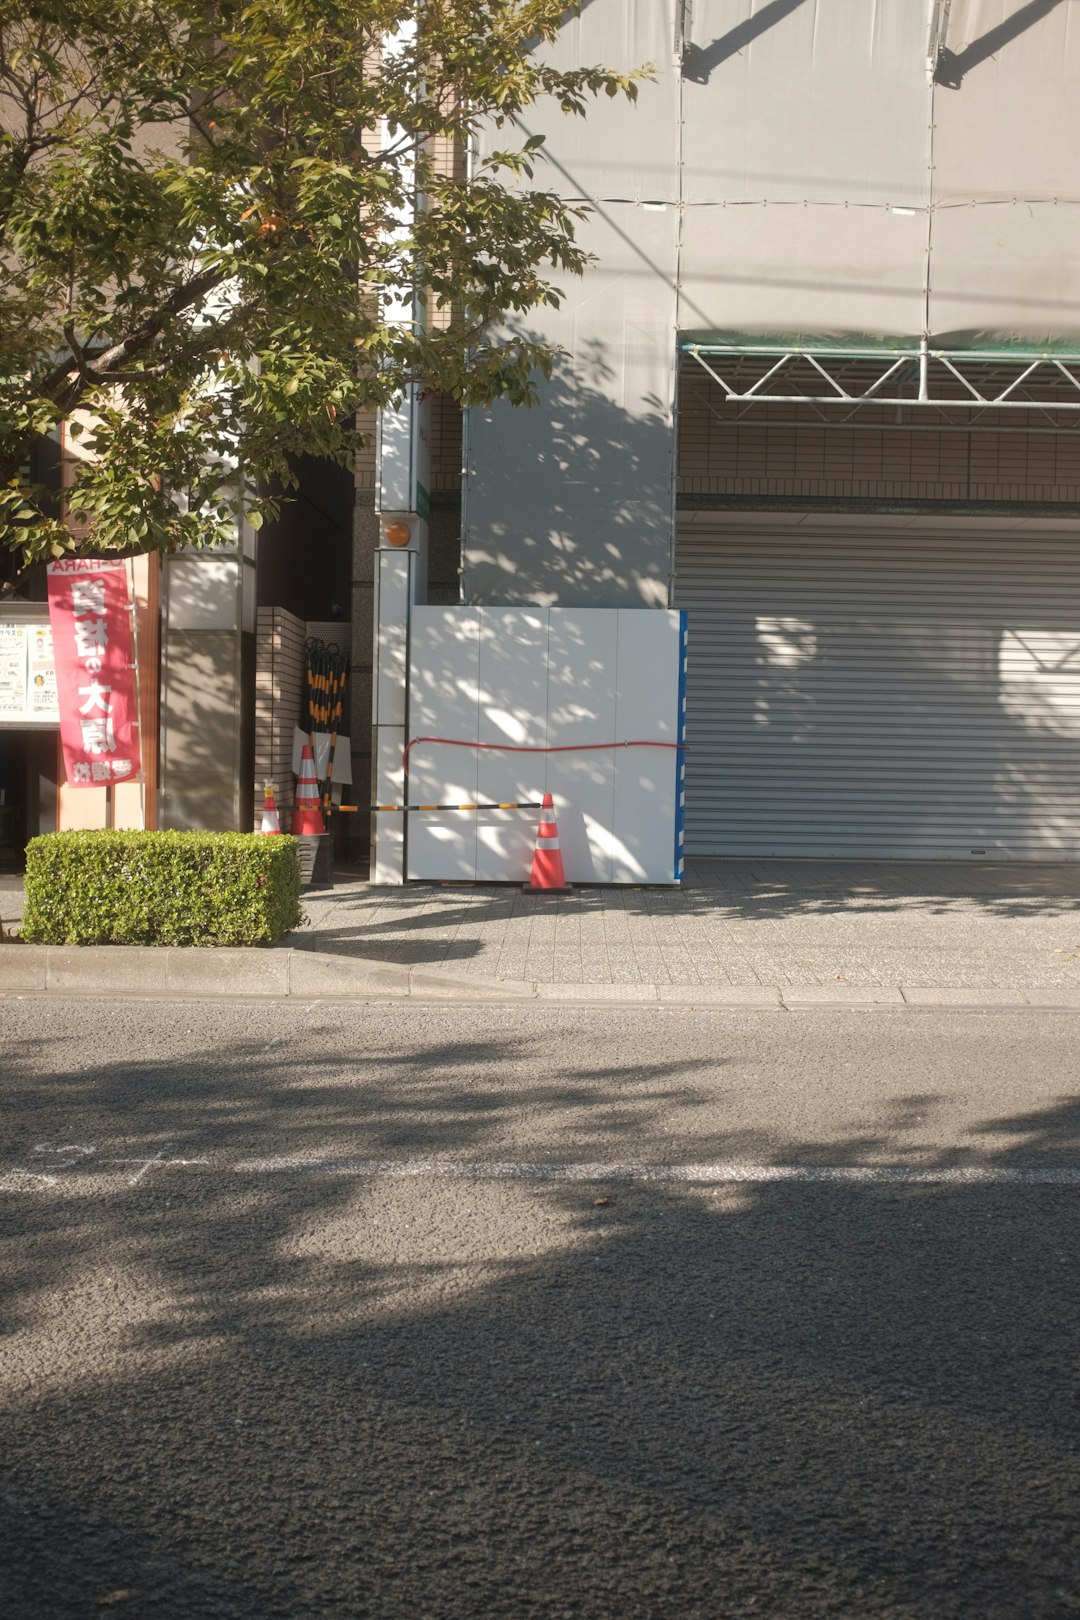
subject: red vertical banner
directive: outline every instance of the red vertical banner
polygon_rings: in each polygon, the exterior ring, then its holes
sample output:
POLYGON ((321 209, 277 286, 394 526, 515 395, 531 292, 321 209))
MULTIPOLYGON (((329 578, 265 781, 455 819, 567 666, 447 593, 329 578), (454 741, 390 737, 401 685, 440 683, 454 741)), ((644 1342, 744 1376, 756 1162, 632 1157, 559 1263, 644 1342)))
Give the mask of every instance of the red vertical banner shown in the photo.
POLYGON ((141 759, 137 691, 127 567, 124 562, 65 559, 48 566, 48 599, 56 673, 61 736, 68 782, 74 786, 96 786, 131 780, 141 775, 141 759))

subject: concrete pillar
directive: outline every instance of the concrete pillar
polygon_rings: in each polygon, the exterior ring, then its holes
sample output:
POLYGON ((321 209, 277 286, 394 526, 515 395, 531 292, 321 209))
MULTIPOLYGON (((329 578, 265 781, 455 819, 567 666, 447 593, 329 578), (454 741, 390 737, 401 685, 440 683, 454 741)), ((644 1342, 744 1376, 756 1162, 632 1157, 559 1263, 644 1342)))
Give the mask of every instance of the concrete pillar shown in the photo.
POLYGON ((236 546, 202 553, 185 553, 165 559, 162 593, 160 823, 163 828, 250 831, 254 784, 254 684, 256 611, 254 534, 245 524, 236 546))

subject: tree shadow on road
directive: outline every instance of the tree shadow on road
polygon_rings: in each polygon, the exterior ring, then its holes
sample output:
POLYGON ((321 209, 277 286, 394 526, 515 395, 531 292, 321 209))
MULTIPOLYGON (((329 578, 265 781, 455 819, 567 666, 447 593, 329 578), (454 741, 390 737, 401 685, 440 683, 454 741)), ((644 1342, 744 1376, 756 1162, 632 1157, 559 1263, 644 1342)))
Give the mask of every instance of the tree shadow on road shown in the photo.
POLYGON ((936 1152, 918 1134, 942 1099, 924 1088, 823 1139, 778 1122, 770 1132, 738 1129, 722 1105, 734 1050, 719 1029, 716 1059, 688 1064, 672 1056, 662 1026, 644 1027, 637 1060, 560 1069, 537 1038, 502 1033, 495 1013, 477 1044, 433 1041, 410 1052, 385 1009, 368 1031, 342 1014, 323 1014, 323 1070, 300 1069, 288 1036, 198 1051, 192 1012, 187 1055, 63 1069, 50 1079, 12 1044, 7 1091, 29 1166, 53 1182, 8 1190, 11 1273, 3 1583, 4 1616, 88 1616, 113 1592, 115 1612, 159 1617, 492 1616, 1062 1616, 1080 1605, 1074 1267, 1080 1224, 1076 1187, 953 1182, 649 1184, 594 1172, 575 1182, 356 1173, 359 1159, 467 1164, 627 1162, 660 1139, 666 1159, 856 1168, 877 1161, 934 1171, 1076 1164, 1080 1102, 1074 1097, 973 1121, 959 1149, 936 1152), (519 1094, 492 1082, 490 1064, 526 1061, 536 1076, 519 1094), (60 1139, 76 1118, 86 1141, 60 1139))

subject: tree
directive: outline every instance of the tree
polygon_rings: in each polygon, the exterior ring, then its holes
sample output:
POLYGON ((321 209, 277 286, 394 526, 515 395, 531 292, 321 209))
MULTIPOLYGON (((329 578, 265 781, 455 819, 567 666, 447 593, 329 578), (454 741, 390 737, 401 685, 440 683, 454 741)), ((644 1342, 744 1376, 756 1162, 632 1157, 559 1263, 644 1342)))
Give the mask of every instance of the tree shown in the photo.
POLYGON ((471 405, 501 396, 527 403, 536 373, 549 373, 552 353, 504 324, 560 297, 550 275, 580 272, 586 259, 573 231, 582 210, 531 184, 539 136, 524 140, 517 116, 542 97, 579 116, 594 94, 635 96, 637 77, 590 66, 559 72, 534 51, 555 39, 568 7, 561 0, 0 0, 0 543, 29 564, 72 548, 75 539, 50 495, 25 473, 33 445, 62 424, 82 453, 65 507, 86 527, 93 550, 149 551, 220 542, 243 512, 257 528, 293 483, 292 458, 303 452, 347 464, 356 446, 355 413, 391 403, 411 381, 471 405), (481 125, 505 127, 508 144, 471 168, 437 162, 436 143, 462 150, 481 125), (410 325, 390 319, 393 302, 423 288, 427 317, 410 325))

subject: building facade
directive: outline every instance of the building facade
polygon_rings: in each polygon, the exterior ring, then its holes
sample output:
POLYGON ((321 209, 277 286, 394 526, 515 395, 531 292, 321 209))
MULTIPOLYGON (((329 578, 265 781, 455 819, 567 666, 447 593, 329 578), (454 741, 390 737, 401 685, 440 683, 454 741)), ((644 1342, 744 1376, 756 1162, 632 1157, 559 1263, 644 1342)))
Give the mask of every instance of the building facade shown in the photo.
POLYGON ((582 121, 539 107, 521 133, 546 135, 534 182, 590 209, 578 232, 594 260, 533 325, 561 354, 536 408, 456 411, 449 401, 409 398, 375 425, 352 487, 313 467, 283 525, 223 559, 170 561, 162 579, 159 825, 250 825, 255 759, 278 759, 267 738, 295 697, 259 660, 328 621, 351 646, 350 723, 355 813, 338 819, 339 853, 373 860, 377 878, 523 877, 536 819, 521 812, 367 813, 371 803, 529 801, 551 788, 583 881, 677 881, 679 848, 701 855, 1063 860, 1080 856, 1080 159, 1072 108, 1080 51, 1078 0, 585 0, 559 38, 559 63, 653 68, 635 103, 602 100, 582 121), (544 749, 627 741, 634 709, 671 756, 599 750, 570 759, 544 749), (418 744, 408 777, 401 758, 419 734, 454 725, 456 753, 418 744), (655 824, 676 856, 642 853, 655 824), (669 640, 645 634, 648 614, 669 617, 669 640), (663 691, 654 714, 637 692, 663 691))
POLYGON ((635 105, 605 103, 580 122, 542 113, 528 129, 548 137, 536 181, 592 208, 583 235, 596 260, 542 329, 565 353, 538 411, 474 411, 466 426, 462 589, 465 602, 686 609, 689 619, 685 847, 697 854, 1062 859, 1080 854, 1080 151, 1072 133, 1080 16, 1072 0, 592 0, 563 32, 560 61, 655 66, 635 105))

